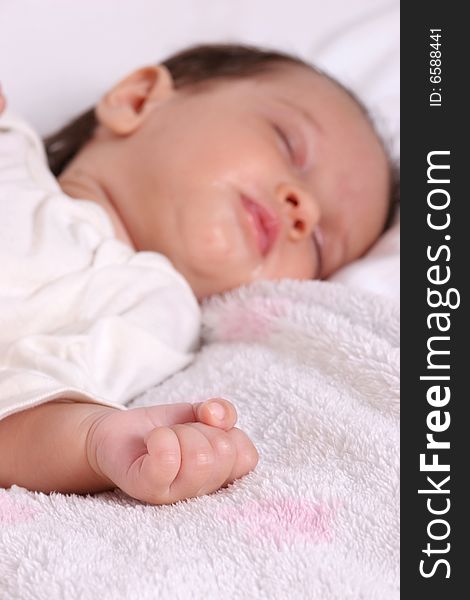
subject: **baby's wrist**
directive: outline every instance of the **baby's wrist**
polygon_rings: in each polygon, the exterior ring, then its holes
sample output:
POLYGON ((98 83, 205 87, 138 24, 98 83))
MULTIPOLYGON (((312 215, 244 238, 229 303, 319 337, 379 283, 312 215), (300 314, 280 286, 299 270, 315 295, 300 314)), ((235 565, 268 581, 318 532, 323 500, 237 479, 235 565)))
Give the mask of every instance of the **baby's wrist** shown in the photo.
POLYGON ((106 476, 102 471, 99 465, 98 458, 98 452, 100 441, 98 430, 100 425, 109 415, 119 409, 108 407, 93 405, 93 409, 85 417, 80 425, 81 435, 83 442, 86 460, 91 471, 109 488, 117 487, 115 483, 106 476))

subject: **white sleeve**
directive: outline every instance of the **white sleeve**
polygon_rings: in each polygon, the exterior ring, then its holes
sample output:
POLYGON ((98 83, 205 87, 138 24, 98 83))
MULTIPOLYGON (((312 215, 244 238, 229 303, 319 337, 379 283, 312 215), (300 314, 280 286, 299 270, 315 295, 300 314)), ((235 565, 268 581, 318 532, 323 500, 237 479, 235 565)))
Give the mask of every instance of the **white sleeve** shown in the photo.
POLYGON ((0 184, 13 181, 23 185, 27 182, 33 182, 43 188, 56 191, 60 189, 54 177, 47 167, 47 160, 44 146, 34 130, 21 118, 8 110, 0 115, 0 184))
POLYGON ((7 129, 3 118, 0 122, 0 419, 13 413, 58 398, 97 403, 124 409, 124 404, 189 364, 199 344, 200 322, 200 307, 188 283, 173 267, 168 258, 153 252, 136 252, 115 238, 112 225, 104 210, 94 202, 72 199, 62 193, 54 178, 45 169, 43 158, 35 152, 34 134, 7 129))

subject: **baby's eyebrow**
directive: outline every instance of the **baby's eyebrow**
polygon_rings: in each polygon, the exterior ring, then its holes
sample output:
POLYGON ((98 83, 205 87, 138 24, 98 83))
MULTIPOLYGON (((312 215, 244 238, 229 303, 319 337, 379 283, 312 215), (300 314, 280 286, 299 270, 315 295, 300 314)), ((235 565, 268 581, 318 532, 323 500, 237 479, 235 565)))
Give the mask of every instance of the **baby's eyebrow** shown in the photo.
POLYGON ((302 107, 286 99, 282 98, 278 98, 278 101, 299 113, 314 127, 319 131, 323 133, 323 129, 319 122, 313 117, 313 115, 302 107))

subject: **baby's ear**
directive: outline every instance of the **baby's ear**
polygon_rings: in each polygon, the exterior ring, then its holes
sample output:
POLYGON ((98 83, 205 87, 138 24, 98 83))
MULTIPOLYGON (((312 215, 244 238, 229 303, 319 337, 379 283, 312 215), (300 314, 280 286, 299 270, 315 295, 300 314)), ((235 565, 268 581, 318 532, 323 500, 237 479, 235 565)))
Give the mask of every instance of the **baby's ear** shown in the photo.
POLYGON ((155 107, 169 99, 174 93, 174 86, 172 77, 168 69, 162 65, 145 67, 135 71, 122 80, 103 96, 96 107, 96 115, 99 123, 117 135, 128 135, 140 127, 148 115, 155 107))

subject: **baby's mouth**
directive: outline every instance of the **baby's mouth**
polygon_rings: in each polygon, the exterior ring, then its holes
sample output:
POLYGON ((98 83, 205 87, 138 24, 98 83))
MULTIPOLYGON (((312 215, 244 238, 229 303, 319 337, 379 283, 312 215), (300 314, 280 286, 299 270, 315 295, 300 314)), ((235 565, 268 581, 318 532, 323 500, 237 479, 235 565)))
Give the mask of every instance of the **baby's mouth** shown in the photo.
POLYGON ((274 245, 280 230, 280 222, 277 216, 270 210, 261 204, 242 194, 241 200, 243 205, 247 212, 249 221, 259 249, 262 255, 266 256, 270 251, 274 245))

